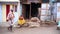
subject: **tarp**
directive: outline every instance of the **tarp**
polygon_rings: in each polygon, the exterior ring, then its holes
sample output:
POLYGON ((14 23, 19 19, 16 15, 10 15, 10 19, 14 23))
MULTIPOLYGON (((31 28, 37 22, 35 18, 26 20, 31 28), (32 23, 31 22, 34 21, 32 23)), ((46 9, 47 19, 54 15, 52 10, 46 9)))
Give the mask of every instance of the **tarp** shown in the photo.
POLYGON ((48 15, 52 15, 51 14, 49 10, 49 6, 50 7, 48 3, 42 3, 41 13, 41 17, 39 18, 43 21, 48 20, 50 20, 50 16, 46 16, 48 15))
POLYGON ((50 5, 47 3, 42 3, 41 7, 42 5, 41 12, 41 20, 50 20, 50 18, 53 17, 52 19, 55 20, 57 16, 58 18, 60 14, 60 11, 59 13, 57 9, 59 9, 56 7, 60 6, 60 3, 56 3, 58 4, 54 3, 52 12, 51 12, 50 8, 50 5), (51 17, 51 15, 51 13, 54 13, 52 15, 51 17), (42 15, 43 15, 43 16, 42 17, 42 15), (47 17, 47 15, 48 15, 48 16, 47 17))
POLYGON ((57 3, 57 21, 56 19, 57 23, 60 19, 59 20, 60 16, 60 3, 57 3))

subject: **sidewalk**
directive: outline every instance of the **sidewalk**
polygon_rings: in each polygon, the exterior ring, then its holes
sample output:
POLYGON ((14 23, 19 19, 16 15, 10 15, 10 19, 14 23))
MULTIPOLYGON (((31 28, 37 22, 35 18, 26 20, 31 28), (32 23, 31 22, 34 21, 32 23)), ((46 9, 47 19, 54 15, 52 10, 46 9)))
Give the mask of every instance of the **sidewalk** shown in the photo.
MULTIPOLYGON (((10 25, 6 22, 0 22, 0 27, 8 27, 10 25)), ((27 20, 25 21, 29 23, 30 20, 27 20)), ((43 24, 43 26, 47 26, 49 25, 43 24)), ((33 23, 31 23, 36 25, 38 23, 33 23)), ((53 24, 51 25, 49 26, 51 26, 55 25, 53 24)), ((13 24, 16 25, 18 23, 13 24)), ((38 24, 38 25, 39 25, 40 24, 38 24)))
POLYGON ((0 22, 0 27, 7 27, 8 25, 8 23, 6 22, 0 22))
MULTIPOLYGON (((0 22, 0 27, 7 27, 9 24, 6 22, 0 22)), ((25 20, 28 22, 30 20, 25 20)), ((16 25, 18 23, 13 24, 16 25)))
POLYGON ((19 28, 13 28, 13 32, 7 30, 7 28, 0 28, 0 34, 33 34, 31 33, 36 34, 60 34, 60 30, 56 30, 56 26, 51 26, 53 27, 45 27, 33 28, 23 28, 25 27, 19 28))

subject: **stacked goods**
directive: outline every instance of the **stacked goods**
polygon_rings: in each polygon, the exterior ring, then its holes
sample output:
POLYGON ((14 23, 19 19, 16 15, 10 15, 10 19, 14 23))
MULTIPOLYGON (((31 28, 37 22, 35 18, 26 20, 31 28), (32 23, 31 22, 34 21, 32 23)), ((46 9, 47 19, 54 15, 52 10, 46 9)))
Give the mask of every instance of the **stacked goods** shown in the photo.
POLYGON ((49 8, 49 4, 47 3, 42 3, 41 14, 40 20, 41 19, 43 21, 50 20, 51 11, 50 13, 49 8))

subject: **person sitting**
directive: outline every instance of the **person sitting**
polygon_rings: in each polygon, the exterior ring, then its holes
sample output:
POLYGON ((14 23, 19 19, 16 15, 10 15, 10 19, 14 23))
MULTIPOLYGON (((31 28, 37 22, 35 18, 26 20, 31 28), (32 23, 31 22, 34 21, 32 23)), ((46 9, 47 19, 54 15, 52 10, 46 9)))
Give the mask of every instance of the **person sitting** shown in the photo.
POLYGON ((22 15, 19 17, 18 24, 20 27, 25 24, 25 20, 23 16, 22 15))

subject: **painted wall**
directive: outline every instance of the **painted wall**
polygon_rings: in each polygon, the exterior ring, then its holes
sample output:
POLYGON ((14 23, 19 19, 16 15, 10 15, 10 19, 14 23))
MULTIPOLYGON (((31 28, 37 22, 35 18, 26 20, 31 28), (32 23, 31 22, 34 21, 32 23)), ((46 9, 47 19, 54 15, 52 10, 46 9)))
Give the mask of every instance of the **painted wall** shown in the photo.
POLYGON ((13 7, 12 3, 11 5, 10 3, 10 9, 14 8, 13 7))
MULTIPOLYGON (((5 22, 6 22, 6 4, 2 4, 2 21, 5 22)), ((13 5, 10 5, 10 9, 12 9, 13 5)))
POLYGON ((0 22, 2 22, 2 5, 0 3, 0 22))
POLYGON ((2 7, 2 21, 5 22, 6 22, 6 4, 3 4, 2 7))
MULTIPOLYGON (((0 14, 2 14, 2 20, 3 22, 6 22, 6 4, 2 4, 2 12, 0 12, 0 14)), ((17 16, 18 16, 22 14, 22 7, 20 7, 20 9, 19 9, 20 11, 17 11, 18 14, 17 16)), ((12 4, 10 4, 10 9, 12 9, 13 8, 13 5, 12 4)), ((0 19, 1 19, 1 16, 0 19)), ((0 10, 1 11, 1 9, 0 10)), ((1 7, 0 7, 1 8, 1 7)), ((18 7, 19 8, 19 7, 18 7)))

